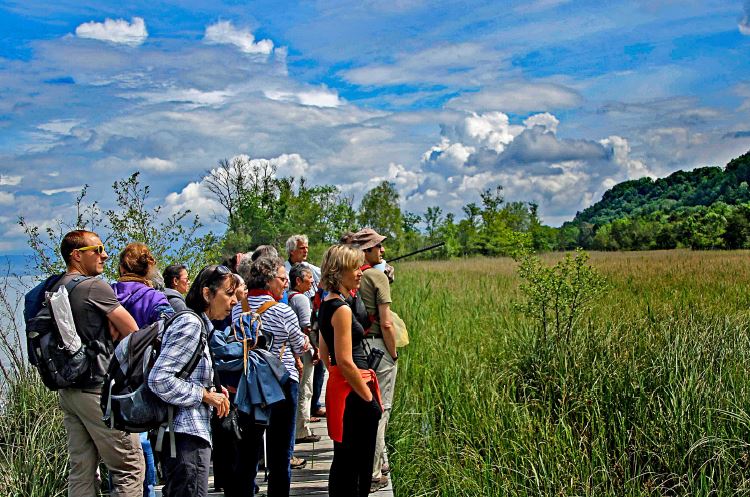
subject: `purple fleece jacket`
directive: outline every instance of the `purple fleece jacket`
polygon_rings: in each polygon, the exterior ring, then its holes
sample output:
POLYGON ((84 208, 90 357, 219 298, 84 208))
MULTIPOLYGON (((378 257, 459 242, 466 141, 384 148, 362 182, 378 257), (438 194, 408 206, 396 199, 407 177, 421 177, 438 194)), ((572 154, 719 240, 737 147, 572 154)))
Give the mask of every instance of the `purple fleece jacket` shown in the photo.
POLYGON ((133 317, 140 329, 158 320, 163 313, 171 315, 174 311, 163 293, 139 282, 119 282, 111 284, 118 300, 133 317))

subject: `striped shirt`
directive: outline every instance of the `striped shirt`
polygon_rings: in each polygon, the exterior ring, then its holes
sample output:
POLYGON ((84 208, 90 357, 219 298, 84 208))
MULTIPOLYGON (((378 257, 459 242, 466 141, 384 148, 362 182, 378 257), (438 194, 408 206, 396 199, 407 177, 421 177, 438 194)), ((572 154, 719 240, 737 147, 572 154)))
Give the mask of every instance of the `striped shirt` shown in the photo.
POLYGON ((177 317, 163 333, 162 348, 148 378, 148 386, 158 397, 170 404, 178 407, 174 421, 175 432, 197 436, 211 443, 211 432, 210 427, 211 407, 202 402, 204 389, 213 386, 213 369, 207 342, 202 356, 192 374, 185 381, 175 376, 182 370, 192 357, 199 343, 203 326, 209 335, 213 327, 206 316, 202 314, 203 323, 193 315, 187 313, 177 317))
MULTIPOLYGON (((302 355, 309 347, 309 340, 301 331, 297 317, 293 310, 286 304, 278 303, 264 312, 261 318, 263 333, 273 335, 272 353, 278 356, 283 345, 284 349, 281 359, 293 380, 299 382, 299 376, 295 364, 294 355, 302 355)), ((263 303, 272 299, 271 295, 261 295, 259 296, 249 296, 248 300, 251 310, 255 311, 261 307, 263 303)), ((235 321, 242 311, 241 304, 237 304, 232 310, 232 321, 235 321)))

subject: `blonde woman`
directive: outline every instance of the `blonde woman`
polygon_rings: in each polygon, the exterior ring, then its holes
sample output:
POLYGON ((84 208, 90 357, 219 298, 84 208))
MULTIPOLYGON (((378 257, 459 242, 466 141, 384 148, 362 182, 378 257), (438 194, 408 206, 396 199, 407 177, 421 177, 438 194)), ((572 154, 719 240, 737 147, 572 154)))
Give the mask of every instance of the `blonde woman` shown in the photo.
POLYGON ((358 288, 362 273, 360 267, 364 261, 363 251, 348 245, 334 245, 326 251, 321 269, 321 286, 328 291, 319 311, 319 318, 321 339, 320 352, 330 366, 326 394, 327 420, 329 435, 334 442, 334 455, 329 476, 329 493, 330 497, 355 496, 365 497, 369 494, 378 422, 382 413, 379 388, 376 375, 368 366, 367 355, 363 347, 364 329, 355 318, 345 299, 358 288))

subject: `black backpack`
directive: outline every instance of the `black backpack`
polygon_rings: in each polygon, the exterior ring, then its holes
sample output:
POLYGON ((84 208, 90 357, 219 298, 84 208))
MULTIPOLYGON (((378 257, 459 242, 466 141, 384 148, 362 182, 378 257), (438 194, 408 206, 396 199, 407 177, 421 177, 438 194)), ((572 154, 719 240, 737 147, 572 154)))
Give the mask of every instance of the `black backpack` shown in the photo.
MULTIPOLYGON (((90 372, 91 354, 95 351, 88 348, 86 343, 82 341, 82 346, 73 354, 61 346, 62 341, 58 327, 53 315, 47 294, 57 285, 64 274, 51 276, 27 293, 25 297, 24 317, 26 326, 27 349, 30 363, 37 369, 46 387, 53 391, 63 388, 78 386, 90 378, 90 372)), ((73 292, 77 285, 91 277, 85 276, 76 276, 65 285, 69 295, 73 292)))
MULTIPOLYGON (((149 374, 160 353, 164 332, 179 315, 194 314, 203 324, 203 320, 191 310, 181 311, 138 330, 125 337, 117 346, 111 360, 102 386, 101 399, 102 419, 108 427, 132 433, 138 433, 156 429, 161 429, 158 451, 165 426, 170 426, 170 432, 174 433, 172 424, 174 416, 174 406, 169 405, 150 390, 147 383, 149 374)), ((186 379, 192 374, 201 358, 208 339, 205 327, 202 326, 201 338, 195 351, 185 366, 176 376, 181 379, 186 379)))

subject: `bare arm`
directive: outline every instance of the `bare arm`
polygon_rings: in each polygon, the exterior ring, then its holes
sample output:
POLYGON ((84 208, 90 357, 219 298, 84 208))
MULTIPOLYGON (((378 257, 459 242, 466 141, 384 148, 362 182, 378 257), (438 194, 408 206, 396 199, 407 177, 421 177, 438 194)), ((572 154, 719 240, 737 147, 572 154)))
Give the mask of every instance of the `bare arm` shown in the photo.
POLYGON ((325 365, 326 369, 329 369, 331 365, 329 350, 327 345, 322 335, 323 334, 319 334, 319 351, 320 357, 325 365))
POLYGON ((378 309, 379 323, 385 345, 386 345, 387 351, 394 360, 397 356, 395 330, 392 319, 390 309, 390 304, 386 303, 384 304, 378 304, 378 309))
POLYGON ((347 306, 341 306, 334 313, 331 321, 334 329, 334 344, 336 352, 337 365, 345 379, 356 393, 367 402, 371 401, 373 397, 369 388, 362 378, 359 370, 353 361, 352 354, 351 327, 352 316, 351 309, 347 306))
POLYGON ((120 340, 138 329, 138 327, 134 319, 128 311, 123 306, 119 306, 107 314, 110 325, 110 330, 113 340, 120 340))

